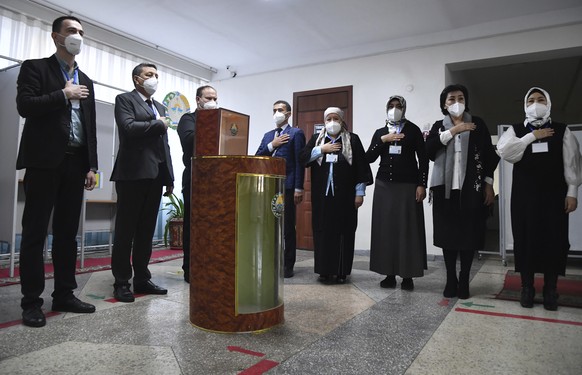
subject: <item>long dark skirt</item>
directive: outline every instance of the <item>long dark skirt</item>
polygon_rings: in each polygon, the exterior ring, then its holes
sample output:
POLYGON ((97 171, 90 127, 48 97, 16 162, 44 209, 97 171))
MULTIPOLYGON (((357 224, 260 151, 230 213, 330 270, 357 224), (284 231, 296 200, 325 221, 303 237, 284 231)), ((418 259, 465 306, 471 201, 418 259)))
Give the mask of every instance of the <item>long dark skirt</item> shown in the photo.
POLYGON ((477 202, 466 202, 461 207, 460 190, 451 190, 450 199, 445 199, 445 195, 444 186, 438 186, 432 189, 433 223, 434 234, 433 241, 435 246, 448 250, 471 251, 476 251, 484 248, 486 229, 486 220, 488 212, 487 207, 477 202))
POLYGON ((422 277, 427 266, 426 240, 423 207, 423 203, 417 203, 415 199, 417 184, 405 183, 393 183, 376 180, 373 202, 371 239, 370 270, 383 275, 398 275, 404 278, 422 277))
POLYGON ((540 189, 532 188, 532 185, 520 186, 514 182, 511 199, 511 219, 514 242, 515 270, 519 272, 532 273, 538 272, 565 275, 568 252, 570 247, 568 235, 569 227, 568 215, 564 211, 564 201, 566 194, 566 187, 556 191, 535 191, 540 189))
POLYGON ((314 206, 314 218, 320 218, 320 222, 314 222, 313 226, 315 273, 322 275, 350 275, 352 267, 353 261, 355 241, 355 233, 357 225, 357 210, 355 209, 354 200, 339 199, 332 196, 327 196, 322 199, 321 213, 317 208, 318 214, 314 206))

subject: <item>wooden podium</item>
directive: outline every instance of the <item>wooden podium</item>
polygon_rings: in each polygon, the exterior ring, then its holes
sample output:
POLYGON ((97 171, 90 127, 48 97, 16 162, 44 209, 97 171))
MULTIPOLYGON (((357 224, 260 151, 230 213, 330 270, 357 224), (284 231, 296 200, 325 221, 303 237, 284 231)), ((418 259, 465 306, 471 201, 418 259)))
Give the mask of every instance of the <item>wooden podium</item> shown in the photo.
POLYGON ((194 152, 194 156, 222 155, 248 155, 249 116, 244 114, 221 108, 212 110, 197 110, 196 131, 194 152))
POLYGON ((197 120, 195 156, 192 161, 191 213, 190 322, 196 327, 215 332, 251 332, 264 330, 282 323, 284 319, 283 290, 283 220, 285 181, 285 160, 278 158, 246 156, 248 141, 248 117, 228 110, 215 110, 199 111, 197 120), (233 124, 239 129, 238 133, 233 135, 233 124))

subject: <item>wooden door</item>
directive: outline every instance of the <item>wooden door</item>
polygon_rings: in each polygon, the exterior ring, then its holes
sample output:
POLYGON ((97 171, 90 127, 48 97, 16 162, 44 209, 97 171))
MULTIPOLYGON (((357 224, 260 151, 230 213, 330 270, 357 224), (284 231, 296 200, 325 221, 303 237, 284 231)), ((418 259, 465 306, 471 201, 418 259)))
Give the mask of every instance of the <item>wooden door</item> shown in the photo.
MULTIPOLYGON (((293 124, 304 131, 308 143, 314 133, 314 128, 318 125, 324 123, 323 115, 325 110, 329 107, 339 107, 345 112, 345 121, 350 132, 352 128, 352 86, 339 87, 293 93, 293 124)), ((304 188, 305 190, 303 202, 297 206, 297 218, 296 222, 297 234, 297 249, 313 250, 312 222, 311 221, 311 184, 310 169, 306 169, 304 188)))

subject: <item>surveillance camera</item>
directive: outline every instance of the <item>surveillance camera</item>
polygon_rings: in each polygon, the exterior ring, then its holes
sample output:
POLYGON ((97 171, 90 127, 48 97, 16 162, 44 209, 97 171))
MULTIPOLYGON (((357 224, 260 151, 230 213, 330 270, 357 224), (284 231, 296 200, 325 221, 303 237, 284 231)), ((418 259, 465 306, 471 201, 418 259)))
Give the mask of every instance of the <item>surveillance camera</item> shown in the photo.
POLYGON ((232 71, 234 72, 231 72, 231 77, 234 78, 237 76, 237 72, 236 71, 232 71))

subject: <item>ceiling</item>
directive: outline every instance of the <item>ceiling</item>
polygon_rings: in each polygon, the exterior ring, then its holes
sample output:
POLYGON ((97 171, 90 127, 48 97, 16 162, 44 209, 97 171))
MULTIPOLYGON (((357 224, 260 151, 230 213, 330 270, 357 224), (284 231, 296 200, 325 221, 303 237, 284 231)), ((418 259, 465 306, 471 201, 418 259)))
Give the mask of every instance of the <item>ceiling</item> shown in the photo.
POLYGON ((230 77, 235 73, 239 76, 379 54, 527 30, 582 22, 582 2, 578 0, 319 0, 122 0, 75 1, 65 0, 27 0, 61 12, 74 14, 82 20, 151 45, 188 60, 197 62, 209 69, 214 80, 230 77))

